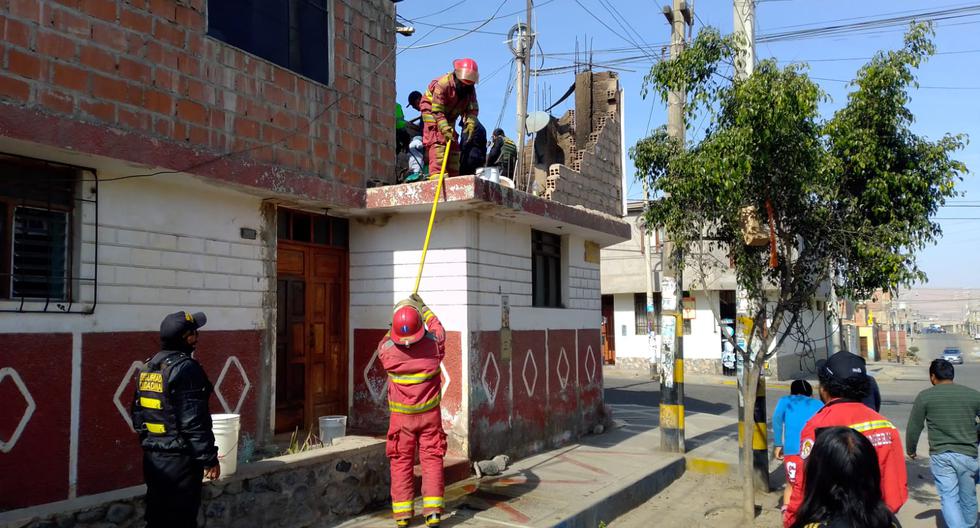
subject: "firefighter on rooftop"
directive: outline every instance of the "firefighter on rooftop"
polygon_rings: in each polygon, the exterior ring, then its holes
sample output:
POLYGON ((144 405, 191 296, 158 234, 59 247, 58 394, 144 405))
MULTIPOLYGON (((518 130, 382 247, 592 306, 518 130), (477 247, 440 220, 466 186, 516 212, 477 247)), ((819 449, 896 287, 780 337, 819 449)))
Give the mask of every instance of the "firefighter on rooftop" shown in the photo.
POLYGON ((417 449, 422 472, 423 513, 427 527, 439 527, 444 504, 443 459, 446 453, 447 443, 441 420, 441 374, 440 365, 445 352, 445 331, 439 320, 416 293, 395 306, 391 329, 378 345, 378 356, 388 376, 388 395, 390 414, 390 424, 387 436, 386 454, 390 460, 392 511, 397 527, 408 527, 414 512, 413 466, 417 449))
POLYGON ((460 147, 455 129, 456 121, 462 118, 463 131, 467 138, 472 138, 476 129, 476 119, 478 115, 478 106, 475 85, 479 79, 478 67, 474 59, 465 58, 454 60, 454 70, 432 81, 422 99, 420 106, 423 124, 423 141, 428 157, 430 178, 438 178, 441 168, 443 158, 447 145, 450 150, 445 176, 454 176, 459 174, 460 147))

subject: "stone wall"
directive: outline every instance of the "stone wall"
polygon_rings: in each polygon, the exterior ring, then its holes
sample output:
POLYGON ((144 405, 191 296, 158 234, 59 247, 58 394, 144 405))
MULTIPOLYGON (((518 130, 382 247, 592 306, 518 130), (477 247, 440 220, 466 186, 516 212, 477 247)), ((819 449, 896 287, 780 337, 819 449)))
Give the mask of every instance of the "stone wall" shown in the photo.
MULTIPOLYGON (((344 520, 385 506, 389 497, 389 469, 383 441, 364 437, 346 437, 333 446, 261 461, 241 467, 236 475, 205 484, 198 525, 205 528, 222 528, 334 526, 344 520)), ((145 487, 139 486, 99 495, 0 514, 0 526, 24 528, 123 528, 143 526, 145 487)))

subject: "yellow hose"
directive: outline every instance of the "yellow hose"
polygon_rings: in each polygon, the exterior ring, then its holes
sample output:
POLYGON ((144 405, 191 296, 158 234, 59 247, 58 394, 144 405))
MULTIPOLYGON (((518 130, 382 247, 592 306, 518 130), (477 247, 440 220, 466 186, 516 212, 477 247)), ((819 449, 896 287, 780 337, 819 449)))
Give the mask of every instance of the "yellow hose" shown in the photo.
POLYGON ((451 146, 447 143, 442 163, 441 170, 436 189, 435 196, 431 211, 418 270, 414 288, 412 293, 417 295, 424 266, 438 204, 441 194, 442 187, 451 146))

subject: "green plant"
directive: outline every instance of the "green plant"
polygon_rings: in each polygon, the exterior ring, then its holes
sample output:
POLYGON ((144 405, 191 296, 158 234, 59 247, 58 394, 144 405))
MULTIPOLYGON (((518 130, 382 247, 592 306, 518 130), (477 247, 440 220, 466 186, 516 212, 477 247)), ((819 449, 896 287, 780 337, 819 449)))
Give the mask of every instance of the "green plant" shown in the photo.
POLYGON ((289 446, 284 454, 296 454, 312 450, 323 446, 318 436, 314 434, 312 428, 309 430, 305 440, 301 444, 299 441, 299 427, 292 433, 289 446))

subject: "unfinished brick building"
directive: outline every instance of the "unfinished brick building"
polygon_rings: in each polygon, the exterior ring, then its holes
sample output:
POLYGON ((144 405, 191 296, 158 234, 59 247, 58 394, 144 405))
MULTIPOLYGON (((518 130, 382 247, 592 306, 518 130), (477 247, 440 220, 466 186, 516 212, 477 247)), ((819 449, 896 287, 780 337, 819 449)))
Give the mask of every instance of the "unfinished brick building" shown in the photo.
MULTIPOLYGON (((202 332, 200 360, 217 388, 212 411, 241 414, 245 443, 270 444, 328 414, 348 415, 359 432, 374 436, 385 429, 384 378, 373 359, 374 347, 387 328, 392 304, 410 293, 435 182, 367 190, 365 182, 394 169, 394 8, 390 0, 286 0, 258 5, 236 0, 11 0, 0 6, 0 402, 0 475, 32 475, 29 481, 0 478, 0 511, 67 500, 44 511, 71 511, 85 495, 87 504, 140 496, 139 449, 128 418, 133 372, 157 350, 159 321, 173 310, 205 311, 210 321, 202 332)), ((443 417, 453 456, 465 459, 506 451, 518 456, 565 442, 599 423, 602 405, 599 335, 598 248, 629 238, 628 225, 589 209, 612 210, 612 203, 577 201, 576 174, 562 174, 548 200, 465 176, 448 182, 420 290, 447 325, 450 353, 444 365, 443 417)), ((379 501, 379 482, 368 479, 351 488, 359 500, 336 497, 340 510, 323 501, 261 508, 249 521, 269 526, 282 511, 350 516, 379 501)), ((583 173, 599 156, 609 126, 598 119, 578 144, 597 143, 578 163, 583 173)), ((357 446, 376 475, 385 466, 383 440, 368 437, 357 446)), ((234 525, 231 502, 217 509, 208 526, 234 525)), ((19 510, 0 514, 0 523, 40 517, 19 510)), ((336 449, 327 457, 302 462, 338 466, 336 449)), ((272 464, 243 472, 252 479, 272 464)))

